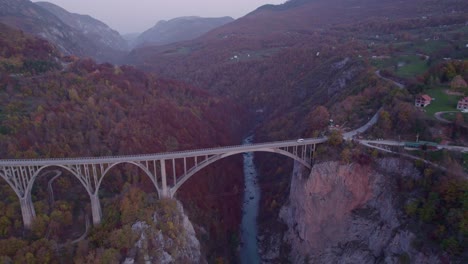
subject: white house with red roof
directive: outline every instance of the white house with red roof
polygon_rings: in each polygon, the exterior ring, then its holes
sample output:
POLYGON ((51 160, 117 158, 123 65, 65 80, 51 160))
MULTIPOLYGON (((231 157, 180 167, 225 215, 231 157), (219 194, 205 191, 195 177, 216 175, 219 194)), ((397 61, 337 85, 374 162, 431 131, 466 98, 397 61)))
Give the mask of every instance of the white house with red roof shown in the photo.
POLYGON ((425 107, 431 103, 432 99, 429 95, 425 94, 421 95, 416 96, 415 102, 415 106, 418 107, 425 107))

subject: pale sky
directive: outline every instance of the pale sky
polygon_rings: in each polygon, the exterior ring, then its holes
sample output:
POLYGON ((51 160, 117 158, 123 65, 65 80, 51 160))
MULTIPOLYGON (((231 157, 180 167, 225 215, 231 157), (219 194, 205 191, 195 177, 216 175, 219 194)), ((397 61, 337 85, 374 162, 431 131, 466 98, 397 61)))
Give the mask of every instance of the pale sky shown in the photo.
MULTIPOLYGON (((72 13, 85 14, 89 15, 105 23, 122 34, 131 33, 140 33, 155 25, 157 21, 170 19, 183 16, 192 16, 213 17, 230 16, 234 18, 239 18, 265 4, 281 4, 287 0, 46 0, 63 8, 72 13)), ((39 1, 33 0, 34 3, 39 1)))

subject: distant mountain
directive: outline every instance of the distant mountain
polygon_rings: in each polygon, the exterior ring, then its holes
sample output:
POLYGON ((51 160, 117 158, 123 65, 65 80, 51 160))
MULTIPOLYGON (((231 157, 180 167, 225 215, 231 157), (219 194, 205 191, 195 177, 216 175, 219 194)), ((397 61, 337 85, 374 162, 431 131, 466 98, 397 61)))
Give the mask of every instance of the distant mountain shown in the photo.
POLYGON ((117 62, 124 54, 124 52, 116 50, 106 45, 104 45, 99 41, 86 35, 85 33, 67 24, 51 12, 40 6, 35 4, 28 0, 0 0, 0 22, 47 40, 51 43, 58 47, 61 52, 65 54, 71 54, 83 57, 92 57, 98 61, 117 62))
POLYGON ((289 0, 282 4, 276 5, 271 4, 267 4, 258 8, 258 9, 253 12, 267 10, 282 11, 297 7, 301 6, 310 2, 311 2, 316 0, 289 0))
POLYGON ((42 7, 57 16, 61 21, 75 29, 80 31, 86 36, 91 39, 104 46, 107 46, 113 49, 118 50, 127 50, 128 48, 127 43, 120 34, 116 31, 112 29, 104 23, 88 15, 82 15, 68 12, 68 11, 54 4, 47 2, 37 2, 36 4, 42 7))
POLYGON ((163 20, 158 22, 155 26, 141 34, 137 39, 135 43, 136 46, 151 45, 162 45, 196 38, 211 30, 231 22, 235 20, 231 17, 209 18, 205 18, 192 16, 190 17, 183 17, 177 18, 167 21, 163 20))

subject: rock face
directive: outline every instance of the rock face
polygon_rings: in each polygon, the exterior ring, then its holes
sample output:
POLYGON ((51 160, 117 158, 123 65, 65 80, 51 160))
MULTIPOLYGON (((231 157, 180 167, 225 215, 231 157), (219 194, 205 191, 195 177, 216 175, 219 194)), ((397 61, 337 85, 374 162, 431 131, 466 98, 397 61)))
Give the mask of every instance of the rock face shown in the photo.
POLYGON ((312 250, 317 251, 322 250, 336 241, 343 239, 346 229, 346 219, 352 210, 364 204, 370 199, 372 192, 372 187, 370 183, 373 177, 370 173, 369 168, 356 165, 341 166, 337 163, 316 165, 309 179, 303 178, 300 169, 295 168, 291 188, 289 205, 283 208, 280 213, 280 217, 286 222, 289 228, 286 238, 294 244, 293 251, 293 256, 305 255, 312 250))
POLYGON ((142 259, 146 263, 159 263, 163 264, 170 263, 206 263, 201 253, 199 240, 197 238, 193 226, 185 214, 181 203, 177 201, 176 212, 169 220, 166 215, 160 215, 156 212, 153 216, 153 223, 149 224, 141 221, 135 223, 132 227, 132 231, 140 237, 135 244, 134 248, 130 250, 131 254, 125 259, 124 263, 128 264, 135 263, 141 263, 142 259), (162 229, 154 227, 160 225, 167 226, 168 229, 177 228, 177 233, 167 232, 166 228, 162 229))
POLYGON ((0 3, 0 22, 25 32, 39 37, 48 41, 57 47, 63 53, 67 55, 86 56, 91 57, 100 62, 107 62, 118 63, 125 54, 124 52, 114 49, 107 45, 103 45, 101 41, 89 36, 87 33, 73 27, 64 22, 55 15, 46 9, 28 0, 2 0, 0 3))
POLYGON ((123 38, 118 32, 112 29, 104 23, 90 16, 71 13, 64 9, 58 6, 48 2, 36 2, 36 4, 52 13, 56 16, 63 22, 73 28, 83 33, 84 35, 102 45, 110 48, 116 50, 124 51, 128 50, 127 42, 123 38))
MULTIPOLYGON (((279 217, 287 224, 287 231, 282 235, 283 243, 289 244, 291 249, 290 260, 294 263, 303 263, 309 261, 316 263, 402 263, 409 261, 413 263, 440 263, 438 256, 432 253, 420 252, 413 247, 413 241, 416 237, 407 227, 405 215, 401 210, 398 199, 398 195, 395 191, 391 173, 397 171, 405 177, 419 177, 419 173, 410 163, 392 159, 385 159, 380 161, 377 168, 359 164, 341 165, 337 162, 329 162, 315 165, 309 177, 300 167, 295 166, 291 186, 289 203, 282 207, 279 217)), ((278 247, 276 238, 262 238, 265 242, 272 241, 271 247, 278 247)), ((274 263, 275 259, 270 255, 261 257, 268 262, 274 263)), ((263 249, 270 245, 262 245, 263 249)))
POLYGON ((154 45, 162 45, 196 38, 211 30, 233 21, 234 19, 230 17, 211 18, 193 17, 181 17, 166 21, 160 21, 152 28, 142 33, 135 42, 135 46, 154 45))

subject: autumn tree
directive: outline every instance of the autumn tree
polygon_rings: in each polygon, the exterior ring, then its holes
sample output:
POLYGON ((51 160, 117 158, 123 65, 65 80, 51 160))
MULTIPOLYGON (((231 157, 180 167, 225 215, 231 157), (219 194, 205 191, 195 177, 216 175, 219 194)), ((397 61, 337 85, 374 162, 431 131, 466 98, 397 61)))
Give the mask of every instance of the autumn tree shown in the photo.
POLYGON ((343 136, 341 132, 342 131, 337 130, 333 130, 335 131, 332 131, 328 138, 328 141, 331 146, 338 146, 342 144, 343 140, 343 136))
POLYGON ((307 125, 308 135, 312 137, 316 136, 314 132, 317 131, 323 131, 327 126, 329 122, 330 116, 330 115, 327 108, 323 106, 319 106, 314 109, 314 110, 310 112, 306 119, 307 125))

